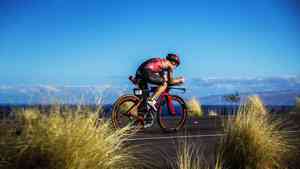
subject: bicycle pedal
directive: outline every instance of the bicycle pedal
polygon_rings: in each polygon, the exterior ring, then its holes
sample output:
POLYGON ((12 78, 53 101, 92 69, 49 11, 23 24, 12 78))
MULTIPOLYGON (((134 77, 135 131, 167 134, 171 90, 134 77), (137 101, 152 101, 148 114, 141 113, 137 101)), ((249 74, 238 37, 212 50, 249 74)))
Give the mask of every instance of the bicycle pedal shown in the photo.
POLYGON ((148 113, 144 115, 144 128, 148 128, 152 126, 153 126, 154 122, 154 117, 152 113, 148 112, 148 113))

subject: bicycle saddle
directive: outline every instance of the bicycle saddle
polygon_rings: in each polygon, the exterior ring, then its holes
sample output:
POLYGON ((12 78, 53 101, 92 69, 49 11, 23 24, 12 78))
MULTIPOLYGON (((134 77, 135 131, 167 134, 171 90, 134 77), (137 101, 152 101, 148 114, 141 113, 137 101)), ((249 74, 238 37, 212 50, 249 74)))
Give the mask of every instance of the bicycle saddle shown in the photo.
POLYGON ((130 75, 128 79, 135 85, 138 86, 139 80, 135 77, 131 75, 131 77, 130 75))

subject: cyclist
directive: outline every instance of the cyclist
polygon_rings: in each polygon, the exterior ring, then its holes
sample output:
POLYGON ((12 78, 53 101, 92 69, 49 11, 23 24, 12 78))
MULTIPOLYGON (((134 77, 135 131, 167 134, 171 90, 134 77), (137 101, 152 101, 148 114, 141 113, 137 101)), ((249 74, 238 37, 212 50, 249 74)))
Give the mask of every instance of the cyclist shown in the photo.
POLYGON ((170 53, 171 54, 167 54, 166 58, 152 58, 147 60, 140 65, 136 72, 136 79, 138 82, 138 86, 142 89, 147 89, 148 87, 148 83, 152 84, 157 85, 159 86, 152 96, 148 97, 147 103, 150 107, 156 111, 157 111, 155 104, 156 104, 156 101, 164 90, 167 88, 168 84, 177 85, 175 84, 180 84, 184 82, 184 78, 182 77, 177 78, 173 78, 173 70, 180 65, 180 60, 178 55, 170 53))

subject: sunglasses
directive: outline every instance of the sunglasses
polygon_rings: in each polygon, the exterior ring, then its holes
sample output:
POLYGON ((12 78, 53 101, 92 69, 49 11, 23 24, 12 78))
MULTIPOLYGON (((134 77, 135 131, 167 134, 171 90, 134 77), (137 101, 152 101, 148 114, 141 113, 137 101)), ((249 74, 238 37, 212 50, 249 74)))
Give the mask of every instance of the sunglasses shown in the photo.
POLYGON ((171 64, 177 67, 177 63, 172 61, 171 60, 171 64))

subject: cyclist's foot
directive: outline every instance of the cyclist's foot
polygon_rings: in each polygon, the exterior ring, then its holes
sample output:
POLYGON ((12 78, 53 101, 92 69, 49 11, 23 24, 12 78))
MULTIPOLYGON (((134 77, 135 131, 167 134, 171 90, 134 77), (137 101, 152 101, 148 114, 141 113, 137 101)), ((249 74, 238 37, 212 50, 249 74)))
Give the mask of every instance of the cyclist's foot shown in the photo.
POLYGON ((151 108, 156 112, 157 111, 156 104, 156 100, 152 99, 148 99, 147 101, 147 105, 151 108))

